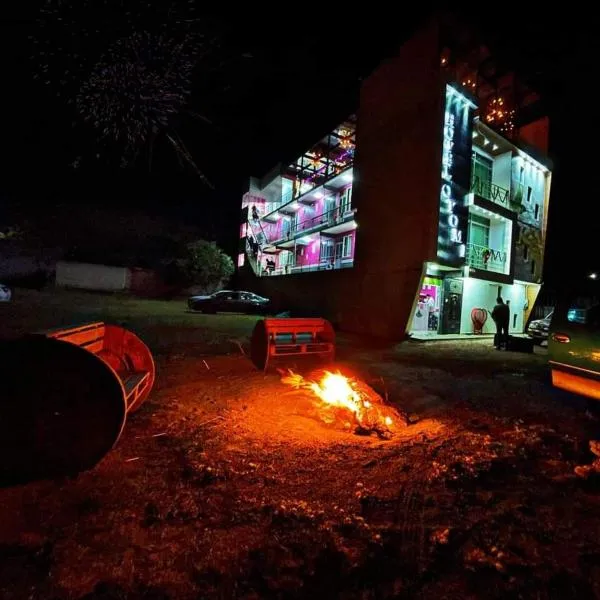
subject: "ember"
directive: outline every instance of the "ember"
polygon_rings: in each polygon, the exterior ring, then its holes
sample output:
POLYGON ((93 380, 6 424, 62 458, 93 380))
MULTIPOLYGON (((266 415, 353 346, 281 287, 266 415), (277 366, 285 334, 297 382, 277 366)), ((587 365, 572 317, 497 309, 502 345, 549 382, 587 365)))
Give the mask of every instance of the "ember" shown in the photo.
POLYGON ((335 373, 325 371, 307 380, 301 375, 290 370, 282 376, 282 382, 297 389, 303 389, 312 392, 319 417, 328 424, 341 425, 346 428, 350 428, 354 424, 358 433, 376 433, 381 437, 390 437, 394 430, 405 425, 405 421, 397 411, 386 405, 381 397, 374 390, 364 383, 356 379, 347 377, 339 372, 335 373))

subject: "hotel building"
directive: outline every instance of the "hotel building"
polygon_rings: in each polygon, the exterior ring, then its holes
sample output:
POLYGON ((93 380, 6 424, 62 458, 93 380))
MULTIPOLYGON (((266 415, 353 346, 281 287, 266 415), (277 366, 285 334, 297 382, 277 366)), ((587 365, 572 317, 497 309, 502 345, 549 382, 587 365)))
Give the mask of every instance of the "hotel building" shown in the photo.
MULTIPOLYGON (((475 333, 474 316, 491 311, 499 294, 511 304, 511 332, 522 332, 540 288, 551 178, 551 164, 546 157, 549 125, 540 96, 497 62, 480 40, 456 25, 436 20, 406 42, 395 57, 385 62, 363 82, 358 110, 288 166, 278 167, 261 179, 252 178, 242 201, 238 265, 244 286, 268 296, 279 308, 326 316, 342 329, 397 339, 410 335, 421 338, 475 333)), ((484 334, 495 331, 490 317, 483 326, 484 334)))

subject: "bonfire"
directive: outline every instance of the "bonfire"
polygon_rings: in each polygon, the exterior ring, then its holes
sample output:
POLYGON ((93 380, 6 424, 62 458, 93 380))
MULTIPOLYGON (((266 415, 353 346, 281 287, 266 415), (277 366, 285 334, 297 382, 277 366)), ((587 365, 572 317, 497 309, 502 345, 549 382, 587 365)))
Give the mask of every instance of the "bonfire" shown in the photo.
POLYGON ((365 383, 357 379, 347 377, 339 372, 322 371, 307 379, 301 375, 290 370, 282 373, 282 382, 295 388, 309 391, 319 417, 325 423, 333 425, 340 425, 347 429, 354 427, 356 433, 366 434, 375 433, 381 437, 387 438, 392 436, 394 431, 406 425, 405 420, 396 410, 385 404, 384 399, 365 383))

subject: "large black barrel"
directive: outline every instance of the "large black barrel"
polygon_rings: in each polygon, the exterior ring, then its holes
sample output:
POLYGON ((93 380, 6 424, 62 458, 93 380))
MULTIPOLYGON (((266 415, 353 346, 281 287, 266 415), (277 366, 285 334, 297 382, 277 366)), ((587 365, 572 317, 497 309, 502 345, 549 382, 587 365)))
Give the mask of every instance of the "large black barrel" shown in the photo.
POLYGON ((40 336, 0 343, 0 485, 8 485, 46 478, 74 475, 95 465, 116 444, 125 423, 126 407, 122 384, 112 368, 97 356, 74 344, 40 336))

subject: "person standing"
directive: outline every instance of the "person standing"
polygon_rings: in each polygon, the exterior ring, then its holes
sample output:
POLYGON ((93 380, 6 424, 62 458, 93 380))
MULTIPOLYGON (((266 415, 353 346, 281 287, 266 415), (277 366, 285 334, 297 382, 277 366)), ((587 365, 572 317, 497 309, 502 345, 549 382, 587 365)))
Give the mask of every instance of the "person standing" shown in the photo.
POLYGON ((510 318, 510 310, 501 297, 497 297, 497 303, 492 312, 492 319, 494 320, 496 327, 496 334, 494 340, 494 344, 497 349, 506 349, 508 341, 508 329, 510 318))

